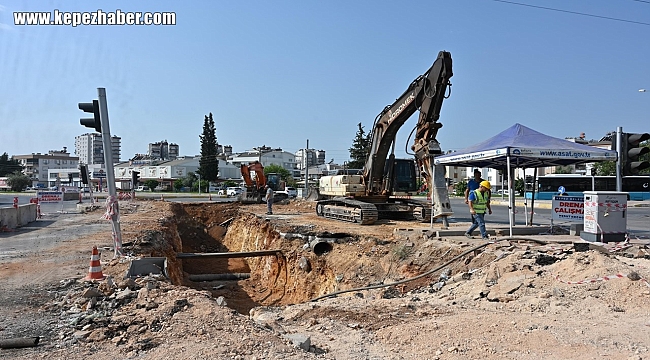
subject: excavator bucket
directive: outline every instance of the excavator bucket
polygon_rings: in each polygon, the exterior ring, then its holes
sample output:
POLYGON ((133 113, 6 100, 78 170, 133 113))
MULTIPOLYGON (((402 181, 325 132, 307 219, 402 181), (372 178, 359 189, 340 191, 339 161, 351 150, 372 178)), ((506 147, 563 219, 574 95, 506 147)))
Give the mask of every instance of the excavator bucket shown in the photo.
POLYGON ((239 201, 243 204, 260 204, 264 202, 263 197, 261 193, 257 191, 246 191, 240 195, 239 201))
POLYGON ((273 202, 276 203, 280 202, 289 198, 287 193, 279 192, 275 192, 273 198, 273 202))
POLYGON ((312 201, 316 201, 324 199, 323 198, 320 194, 318 188, 312 187, 310 187, 307 195, 306 200, 312 201))

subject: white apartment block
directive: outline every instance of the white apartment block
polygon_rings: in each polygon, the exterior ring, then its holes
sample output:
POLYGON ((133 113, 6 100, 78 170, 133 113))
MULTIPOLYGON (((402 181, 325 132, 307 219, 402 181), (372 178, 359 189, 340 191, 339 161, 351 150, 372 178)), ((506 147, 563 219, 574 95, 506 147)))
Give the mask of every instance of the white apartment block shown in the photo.
POLYGON ((306 149, 301 149, 295 152, 295 158, 296 168, 301 170, 307 167, 315 166, 325 164, 326 153, 324 150, 306 149), (306 157, 306 163, 304 162, 306 157))
POLYGON ((31 186, 36 187, 46 187, 53 186, 58 181, 68 182, 68 173, 73 174, 75 181, 78 181, 78 172, 79 158, 70 156, 65 146, 62 150, 50 150, 47 154, 35 153, 27 155, 16 155, 12 157, 17 160, 21 166, 23 166, 23 173, 31 178, 31 186))
POLYGON ((276 149, 272 149, 268 147, 263 147, 261 149, 257 148, 233 156, 230 161, 234 165, 238 167, 242 164, 247 164, 258 161, 265 167, 273 164, 278 165, 291 172, 296 168, 295 155, 280 148, 276 149))
MULTIPOLYGON (((93 165, 98 164, 104 164, 103 142, 101 133, 88 133, 75 137, 75 153, 78 157, 81 164, 93 165)), ((114 164, 120 162, 121 137, 112 136, 111 141, 112 155, 114 164)))

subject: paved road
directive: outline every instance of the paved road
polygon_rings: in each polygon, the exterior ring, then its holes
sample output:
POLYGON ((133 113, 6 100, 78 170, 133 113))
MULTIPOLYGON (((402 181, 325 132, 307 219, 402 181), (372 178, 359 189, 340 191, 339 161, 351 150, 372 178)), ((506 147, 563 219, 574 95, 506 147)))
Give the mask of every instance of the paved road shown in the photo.
MULTIPOLYGON (((628 202, 627 229, 632 233, 638 236, 650 237, 650 207, 642 205, 650 205, 650 202, 628 202)), ((159 199, 163 195, 166 201, 181 202, 205 202, 210 201, 210 194, 184 193, 161 193, 139 192, 135 195, 139 198, 159 199)), ((533 216, 533 225, 544 226, 551 226, 551 201, 536 201, 533 216)), ((495 197, 493 201, 493 214, 486 219, 489 224, 509 225, 507 202, 495 197)), ((454 215, 449 219, 450 223, 466 223, 471 221, 468 208, 462 198, 452 197, 451 202, 454 215)), ((77 211, 77 201, 66 201, 61 204, 41 204, 41 211, 45 214, 70 213, 77 211)), ((12 205, 14 196, 18 196, 20 204, 29 203, 30 198, 35 197, 35 192, 15 194, 0 194, 0 207, 7 207, 12 205)), ((530 217, 530 201, 527 209, 523 205, 523 199, 518 197, 515 216, 515 225, 522 226, 526 224, 525 219, 526 209, 530 217)), ((234 202, 236 198, 220 197, 213 195, 211 202, 234 202)), ((100 193, 99 203, 103 204, 106 193, 100 193)), ((554 225, 565 226, 569 227, 570 223, 559 223, 555 220, 554 225)), ((90 202, 86 198, 83 202, 90 202)))

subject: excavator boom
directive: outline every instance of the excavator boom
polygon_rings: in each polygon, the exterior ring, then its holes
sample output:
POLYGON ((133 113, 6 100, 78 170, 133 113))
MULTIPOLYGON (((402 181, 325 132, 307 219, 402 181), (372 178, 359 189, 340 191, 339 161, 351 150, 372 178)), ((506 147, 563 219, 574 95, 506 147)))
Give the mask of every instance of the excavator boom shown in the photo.
POLYGON ((440 154, 440 148, 435 139, 438 129, 443 126, 438 121, 442 104, 446 94, 447 88, 450 84, 449 79, 453 76, 451 56, 449 52, 441 51, 431 67, 422 75, 418 77, 410 84, 408 88, 393 104, 386 107, 378 116, 372 131, 372 140, 370 153, 364 168, 364 177, 370 194, 380 194, 390 190, 384 180, 386 159, 399 129, 419 108, 420 111, 414 147, 417 147, 416 155, 419 159, 427 156, 432 153, 440 154))
POLYGON ((433 156, 443 153, 436 138, 437 132, 442 126, 438 121, 442 104, 451 85, 449 80, 453 76, 450 52, 440 51, 437 58, 429 69, 422 75, 418 76, 392 105, 386 106, 376 118, 372 128, 370 151, 362 175, 354 175, 339 177, 327 176, 320 179, 319 196, 324 198, 317 203, 316 212, 320 216, 365 224, 373 224, 377 218, 415 218, 425 221, 435 217, 452 215, 447 189, 439 184, 444 184, 444 168, 431 167, 433 156), (413 160, 395 159, 394 154, 388 154, 394 148, 397 132, 418 109, 420 113, 412 149, 434 200, 433 206, 409 199, 411 187, 415 188, 415 166, 413 160), (407 199, 401 199, 399 195, 406 195, 407 199))

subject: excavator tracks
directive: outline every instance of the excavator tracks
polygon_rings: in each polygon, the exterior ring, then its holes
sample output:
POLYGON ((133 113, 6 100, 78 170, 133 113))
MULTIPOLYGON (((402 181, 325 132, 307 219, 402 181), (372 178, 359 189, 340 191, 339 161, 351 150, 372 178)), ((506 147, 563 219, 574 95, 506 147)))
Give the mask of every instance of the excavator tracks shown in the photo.
POLYGON ((318 216, 344 221, 358 223, 362 225, 367 225, 374 224, 378 218, 378 212, 376 206, 370 203, 344 198, 333 198, 335 199, 317 201, 316 212, 318 216))
POLYGON ((432 213, 432 208, 429 206, 416 206, 414 209, 413 213, 413 217, 417 220, 421 222, 429 222, 431 221, 432 213))

